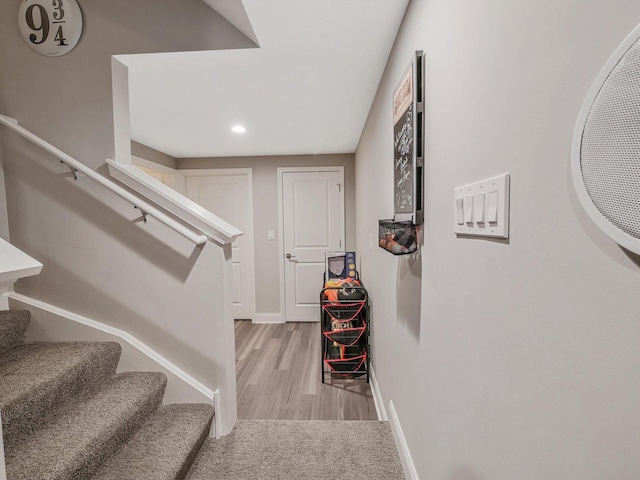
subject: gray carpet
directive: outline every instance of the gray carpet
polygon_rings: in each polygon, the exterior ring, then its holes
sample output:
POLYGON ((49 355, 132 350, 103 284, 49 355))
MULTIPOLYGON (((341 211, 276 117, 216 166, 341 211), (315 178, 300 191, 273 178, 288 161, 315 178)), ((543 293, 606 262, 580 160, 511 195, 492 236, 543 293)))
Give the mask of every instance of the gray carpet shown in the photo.
POLYGON ((30 320, 29 312, 23 311, 0 311, 0 353, 1 353, 16 345, 24 343, 25 333, 30 320))
POLYGON ((404 478, 398 454, 387 422, 365 421, 238 421, 230 435, 217 440, 207 440, 188 475, 186 480, 212 480, 216 479, 233 480, 305 479, 326 480, 400 480, 404 478))
POLYGON ((119 452, 106 462, 96 475, 92 476, 92 480, 121 480, 125 479, 146 480, 163 480, 182 479, 194 460, 199 449, 207 438, 213 414, 212 406, 199 404, 181 404, 160 407, 141 427, 129 442, 122 447, 119 452))
POLYGON ((1 311, 0 316, 0 403, 8 480, 78 480, 91 478, 129 480, 175 480, 183 478, 208 434, 213 412, 212 406, 200 404, 161 406, 167 380, 165 374, 149 372, 132 372, 115 374, 121 352, 120 344, 107 342, 25 343, 25 333, 31 315, 25 311, 1 311))
POLYGON ((0 356, 0 404, 4 435, 13 444, 43 425, 56 409, 62 407, 83 393, 94 389, 115 373, 121 352, 120 345, 116 343, 74 343, 42 343, 17 345, 0 356))
POLYGON ((187 474, 188 480, 333 479, 401 480, 404 476, 387 422, 305 421, 239 421, 231 434, 217 441, 207 440, 213 409, 210 405, 188 404, 161 406, 167 379, 163 374, 147 372, 115 373, 121 352, 119 344, 85 342, 28 344, 24 340, 30 317, 29 311, 0 312, 0 400, 8 480, 180 480, 187 474))

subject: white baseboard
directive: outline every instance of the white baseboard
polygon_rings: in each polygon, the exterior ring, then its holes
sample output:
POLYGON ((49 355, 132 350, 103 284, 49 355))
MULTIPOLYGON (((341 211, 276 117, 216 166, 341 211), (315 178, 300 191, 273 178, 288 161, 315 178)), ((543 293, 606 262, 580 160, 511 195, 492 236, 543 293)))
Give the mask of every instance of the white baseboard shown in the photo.
POLYGON ((255 317, 252 323, 258 324, 277 323, 284 323, 281 313, 256 313, 255 317))
POLYGON ((370 362, 370 387, 372 391, 373 398, 378 420, 383 421, 388 421, 387 413, 384 407, 384 403, 380 392, 378 383, 376 378, 374 369, 372 364, 370 362))
POLYGON ((419 480, 407 443, 394 406, 392 400, 389 403, 389 421, 392 432, 400 458, 405 477, 408 480, 419 480))
POLYGON ((214 393, 214 415, 212 425, 211 425, 209 437, 217 439, 221 437, 222 427, 222 416, 217 414, 218 411, 220 411, 220 392, 217 388, 214 393))
MULTIPOLYGON (((0 442, 0 480, 7 480, 5 462, 4 447, 3 442, 0 442)), ((2 427, 1 416, 0 419, 0 438, 3 438, 2 427)))
MULTIPOLYGON (((8 310, 9 308, 9 304, 8 297, 6 293, 0 295, 0 310, 8 310)), ((2 480, 2 479, 0 476, 0 480, 2 480)))
MULTIPOLYGON (((158 371, 164 373, 168 380, 164 398, 165 403, 205 403, 214 404, 214 391, 194 378, 154 350, 127 332, 21 294, 9 292, 8 296, 13 308, 23 308, 32 311, 32 320, 27 331, 27 340, 32 341, 116 341, 123 347, 118 370, 129 371, 158 371)), ((217 418, 221 418, 219 410, 215 412, 217 418)))

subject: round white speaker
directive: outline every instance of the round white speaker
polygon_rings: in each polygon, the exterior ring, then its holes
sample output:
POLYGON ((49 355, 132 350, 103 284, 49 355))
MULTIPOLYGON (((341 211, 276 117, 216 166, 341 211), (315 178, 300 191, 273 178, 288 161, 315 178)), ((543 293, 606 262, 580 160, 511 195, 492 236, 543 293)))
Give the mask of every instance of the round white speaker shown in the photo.
POLYGON ((571 161, 573 181, 581 203, 592 220, 611 238, 628 250, 640 254, 640 24, 616 50, 596 79, 584 102, 577 121, 573 139, 571 161))

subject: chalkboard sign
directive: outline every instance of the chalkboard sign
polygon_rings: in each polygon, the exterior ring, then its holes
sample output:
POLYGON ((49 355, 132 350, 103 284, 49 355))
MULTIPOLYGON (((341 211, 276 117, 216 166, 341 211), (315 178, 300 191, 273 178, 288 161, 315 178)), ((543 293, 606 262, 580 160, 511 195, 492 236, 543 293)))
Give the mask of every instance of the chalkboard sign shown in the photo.
POLYGON ((414 160, 413 155, 414 149, 413 128, 413 104, 411 103, 394 126, 394 213, 405 213, 409 214, 413 213, 414 191, 414 160))
POLYGON ((423 51, 418 51, 413 61, 405 72, 393 95, 394 192, 394 219, 398 221, 410 220, 415 224, 422 224, 422 188, 423 102, 423 51))

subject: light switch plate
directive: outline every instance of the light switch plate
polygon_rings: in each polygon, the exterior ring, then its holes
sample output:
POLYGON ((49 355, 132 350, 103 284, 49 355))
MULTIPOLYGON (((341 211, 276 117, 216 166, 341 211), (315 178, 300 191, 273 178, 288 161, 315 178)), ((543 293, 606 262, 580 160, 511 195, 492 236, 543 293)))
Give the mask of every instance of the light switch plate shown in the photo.
POLYGON ((505 238, 509 238, 510 174, 505 174, 454 189, 454 232, 460 236, 477 236, 505 238), (465 220, 469 219, 469 214, 466 210, 468 203, 471 208, 475 208, 472 217, 472 222, 459 223, 459 205, 461 200, 465 209, 464 214, 465 220), (475 198, 475 202, 464 201, 467 197, 475 198))

